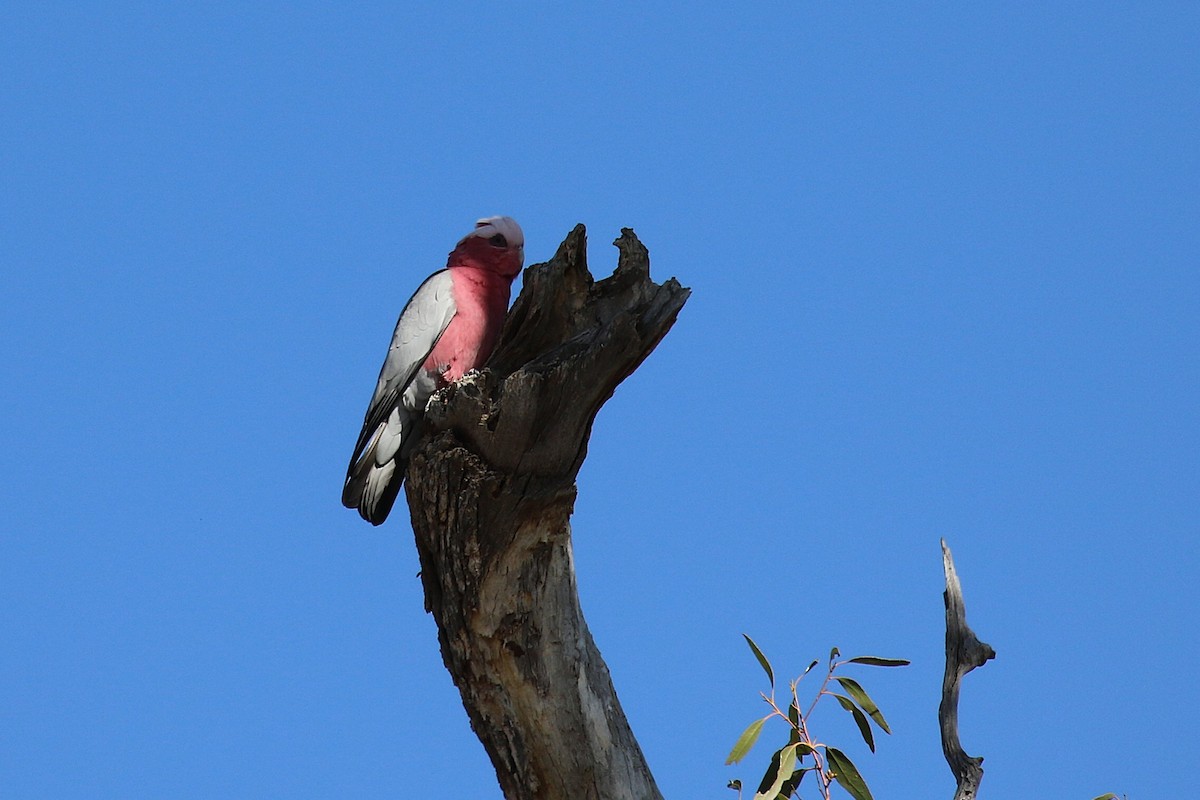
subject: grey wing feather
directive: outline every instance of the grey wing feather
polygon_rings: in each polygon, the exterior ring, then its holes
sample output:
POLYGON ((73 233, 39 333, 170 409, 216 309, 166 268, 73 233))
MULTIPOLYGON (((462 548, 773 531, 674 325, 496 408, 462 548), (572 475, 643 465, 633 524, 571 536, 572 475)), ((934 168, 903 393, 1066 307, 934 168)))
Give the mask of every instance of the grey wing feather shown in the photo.
POLYGON ((434 386, 419 370, 456 313, 450 271, 442 270, 427 278, 406 305, 400 316, 348 468, 342 502, 348 507, 357 507, 363 517, 374 524, 379 524, 386 518, 404 475, 404 445, 434 386))
POLYGON ((449 270, 442 270, 432 274, 417 290, 404 308, 398 320, 388 352, 381 369, 375 390, 366 413, 362 430, 355 448, 355 460, 378 425, 385 421, 450 322, 456 311, 451 289, 452 283, 449 270))

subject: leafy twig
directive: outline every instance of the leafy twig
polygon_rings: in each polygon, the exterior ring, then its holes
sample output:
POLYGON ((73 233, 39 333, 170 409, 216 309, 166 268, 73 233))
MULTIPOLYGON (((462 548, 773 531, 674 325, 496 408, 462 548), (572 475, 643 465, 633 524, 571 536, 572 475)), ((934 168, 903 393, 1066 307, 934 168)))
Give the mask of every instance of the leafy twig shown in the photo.
MULTIPOLYGON (((741 761, 756 744, 767 722, 776 716, 785 721, 789 731, 787 744, 775 751, 753 800, 783 800, 795 796, 801 781, 808 772, 815 773, 822 799, 830 800, 832 786, 835 782, 857 800, 873 800, 865 781, 855 765, 844 752, 815 738, 809 730, 809 719, 822 697, 831 696, 853 717, 861 735, 873 753, 876 748, 870 722, 887 734, 891 732, 882 713, 858 681, 835 673, 850 664, 885 667, 906 666, 908 660, 863 656, 838 661, 840 653, 836 647, 831 650, 825 677, 805 712, 800 714, 799 683, 819 662, 814 660, 799 677, 789 682, 790 701, 785 712, 776 702, 774 670, 766 656, 750 637, 743 634, 750 649, 768 677, 770 691, 759 694, 772 710, 768 715, 751 723, 738 738, 725 763, 732 764, 741 761), (848 694, 842 695, 829 689, 833 680, 848 694)), ((741 795, 742 782, 734 779, 728 785, 741 795)))

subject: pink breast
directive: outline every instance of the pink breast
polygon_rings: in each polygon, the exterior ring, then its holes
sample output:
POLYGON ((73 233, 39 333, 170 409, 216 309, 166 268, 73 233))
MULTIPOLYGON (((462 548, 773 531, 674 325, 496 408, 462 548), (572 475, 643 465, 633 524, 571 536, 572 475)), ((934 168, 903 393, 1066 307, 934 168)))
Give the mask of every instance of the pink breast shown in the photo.
POLYGON ((456 381, 468 371, 482 367, 492 352, 502 327, 509 299, 509 284, 501 277, 463 268, 452 268, 453 289, 457 312, 446 329, 423 366, 428 371, 440 374, 444 383, 456 381))

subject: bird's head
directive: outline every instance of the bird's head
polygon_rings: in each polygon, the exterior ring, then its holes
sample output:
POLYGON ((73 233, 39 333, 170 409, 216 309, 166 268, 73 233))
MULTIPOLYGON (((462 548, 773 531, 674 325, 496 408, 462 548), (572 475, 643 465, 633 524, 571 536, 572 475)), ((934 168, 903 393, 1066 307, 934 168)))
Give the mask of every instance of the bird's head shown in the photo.
POLYGON ((512 281, 520 272, 523 265, 523 232, 516 221, 506 215, 481 219, 477 222, 475 229, 461 239, 449 257, 448 266, 470 266, 496 273, 512 281))

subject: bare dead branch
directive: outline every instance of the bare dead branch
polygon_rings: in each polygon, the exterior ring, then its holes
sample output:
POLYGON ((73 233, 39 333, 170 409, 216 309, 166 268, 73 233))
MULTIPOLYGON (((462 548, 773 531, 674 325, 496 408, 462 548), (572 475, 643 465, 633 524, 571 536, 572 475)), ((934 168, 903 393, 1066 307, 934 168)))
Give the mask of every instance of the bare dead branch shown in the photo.
POLYGON ((946 663, 939 714, 943 753, 958 784, 954 800, 975 800, 983 774, 983 758, 967 756, 961 745, 958 730, 958 704, 960 684, 964 675, 995 657, 995 652, 991 646, 980 641, 967 624, 961 584, 956 573, 951 552, 943 539, 941 543, 946 584, 944 595, 946 614, 946 663))

